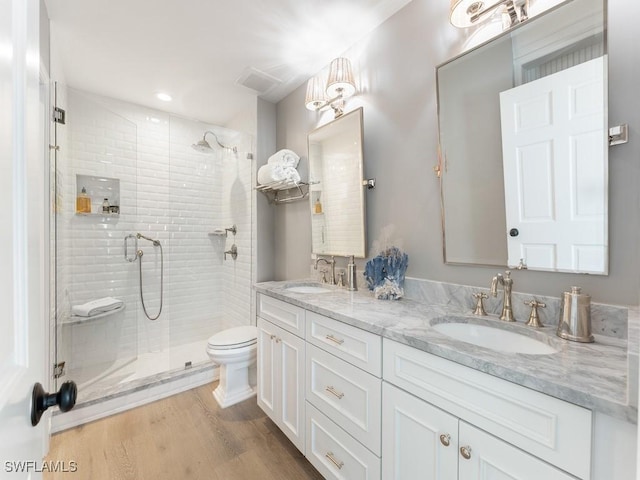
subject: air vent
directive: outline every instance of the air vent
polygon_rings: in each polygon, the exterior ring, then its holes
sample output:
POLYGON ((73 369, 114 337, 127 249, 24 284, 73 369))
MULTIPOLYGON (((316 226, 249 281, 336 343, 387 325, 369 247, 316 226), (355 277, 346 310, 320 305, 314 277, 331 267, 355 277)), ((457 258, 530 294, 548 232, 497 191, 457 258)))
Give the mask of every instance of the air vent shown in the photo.
POLYGON ((236 82, 237 83, 255 91, 260 94, 264 94, 282 82, 281 80, 257 69, 252 67, 248 67, 236 82))

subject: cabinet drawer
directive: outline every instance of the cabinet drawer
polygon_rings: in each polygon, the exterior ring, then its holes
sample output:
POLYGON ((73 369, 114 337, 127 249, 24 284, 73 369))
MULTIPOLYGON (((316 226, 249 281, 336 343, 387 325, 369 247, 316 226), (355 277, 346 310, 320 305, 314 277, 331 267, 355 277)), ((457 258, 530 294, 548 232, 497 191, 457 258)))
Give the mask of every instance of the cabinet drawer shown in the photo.
POLYGON ((280 300, 269 297, 262 294, 258 294, 258 298, 257 315, 269 321, 304 339, 304 333, 305 311, 303 308, 296 306, 280 300))
POLYGON ((590 462, 583 460, 591 457, 592 418, 591 411, 546 395, 384 338, 383 376, 385 380, 518 447, 581 478, 590 478, 590 462))
POLYGON ((311 343, 376 376, 381 378, 382 368, 381 364, 382 350, 382 340, 380 336, 376 335, 327 317, 308 311, 306 315, 306 340, 311 343))
POLYGON ((327 479, 360 480, 380 480, 380 459, 368 450, 308 402, 306 408, 307 427, 306 456, 310 463, 327 479))
POLYGON ((359 369, 310 344, 307 351, 306 387, 306 400, 311 403, 330 418, 341 426, 360 442, 376 454, 380 455, 381 427, 381 380, 359 369))

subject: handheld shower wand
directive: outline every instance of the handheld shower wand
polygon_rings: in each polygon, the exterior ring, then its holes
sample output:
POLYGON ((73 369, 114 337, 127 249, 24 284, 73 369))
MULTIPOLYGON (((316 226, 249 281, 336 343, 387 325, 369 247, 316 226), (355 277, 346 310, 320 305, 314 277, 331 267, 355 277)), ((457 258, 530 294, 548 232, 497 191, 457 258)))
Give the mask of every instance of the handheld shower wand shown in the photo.
POLYGON ((141 248, 137 250, 136 255, 139 260, 139 285, 141 302, 145 316, 150 320, 155 320, 159 318, 163 307, 163 286, 164 272, 163 249, 159 240, 155 240, 140 233, 136 233, 136 239, 144 239, 152 243, 154 247, 159 247, 160 249, 161 268, 160 289, 160 303, 157 315, 153 316, 149 315, 145 304, 143 292, 143 283, 142 260, 144 253, 141 248))

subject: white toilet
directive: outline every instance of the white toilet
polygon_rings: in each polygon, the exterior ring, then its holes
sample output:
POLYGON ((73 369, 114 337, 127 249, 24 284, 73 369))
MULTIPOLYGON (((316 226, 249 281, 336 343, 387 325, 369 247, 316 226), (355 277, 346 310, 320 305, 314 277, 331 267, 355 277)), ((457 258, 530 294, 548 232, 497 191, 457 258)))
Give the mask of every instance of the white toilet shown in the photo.
POLYGON ((206 351, 211 360, 220 366, 220 378, 218 387, 213 391, 213 395, 221 407, 225 408, 256 395, 256 388, 250 384, 250 368, 256 364, 257 350, 257 339, 258 331, 255 326, 241 326, 228 329, 218 333, 209 338, 206 351))

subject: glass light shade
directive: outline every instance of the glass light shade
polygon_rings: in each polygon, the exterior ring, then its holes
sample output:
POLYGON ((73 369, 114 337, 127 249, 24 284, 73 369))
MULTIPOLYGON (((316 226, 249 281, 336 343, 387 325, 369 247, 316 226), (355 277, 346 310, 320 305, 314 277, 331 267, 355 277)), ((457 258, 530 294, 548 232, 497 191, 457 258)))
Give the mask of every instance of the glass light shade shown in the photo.
POLYGON ((495 2, 491 0, 487 0, 491 3, 480 0, 451 0, 450 15, 450 21, 453 26, 460 28, 466 28, 477 25, 490 18, 492 15, 484 15, 480 17, 474 22, 471 21, 471 17, 475 14, 483 11, 494 6, 495 2))
POLYGON ((326 95, 330 98, 335 98, 340 96, 343 98, 350 97, 355 93, 356 89, 350 61, 346 58, 336 58, 331 62, 329 72, 326 88, 326 95))
POLYGON ((326 103, 325 101, 324 80, 321 75, 317 75, 308 80, 307 89, 305 99, 305 105, 307 109, 314 111, 326 103))

